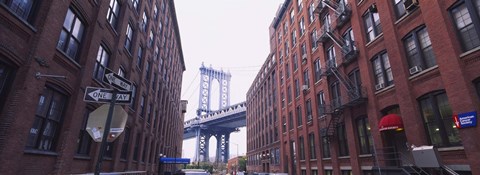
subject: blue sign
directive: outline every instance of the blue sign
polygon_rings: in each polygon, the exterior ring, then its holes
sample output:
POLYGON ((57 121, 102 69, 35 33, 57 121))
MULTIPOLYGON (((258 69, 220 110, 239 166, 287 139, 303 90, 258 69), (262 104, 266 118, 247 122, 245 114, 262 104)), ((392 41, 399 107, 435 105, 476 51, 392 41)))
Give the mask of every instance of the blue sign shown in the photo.
POLYGON ((160 163, 169 164, 190 164, 190 159, 188 158, 175 158, 164 157, 160 158, 160 163))
POLYGON ((458 114, 458 121, 454 121, 457 122, 459 122, 458 123, 461 129, 462 128, 471 127, 475 127, 477 124, 477 115, 476 111, 471 111, 473 112, 470 112, 458 114))

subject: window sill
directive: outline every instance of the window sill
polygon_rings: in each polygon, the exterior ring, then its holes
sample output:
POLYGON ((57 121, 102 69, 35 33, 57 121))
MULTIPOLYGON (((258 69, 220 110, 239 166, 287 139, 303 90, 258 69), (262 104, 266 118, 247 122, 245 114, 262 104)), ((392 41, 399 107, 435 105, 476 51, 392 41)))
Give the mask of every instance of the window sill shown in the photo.
POLYGON ((331 158, 322 158, 323 161, 331 160, 331 158))
POLYGON ((339 157, 337 158, 339 159, 350 159, 350 156, 341 156, 339 157))
POLYGON ((76 154, 78 155, 74 155, 74 159, 87 160, 91 160, 91 157, 87 155, 80 155, 76 154))
POLYGON ((374 155, 370 154, 362 154, 357 157, 363 158, 367 157, 371 157, 374 155))
POLYGON ((390 85, 386 87, 375 92, 375 95, 379 94, 394 88, 395 86, 395 84, 391 84, 393 85, 390 85))
POLYGON ((24 153, 29 154, 47 155, 48 156, 58 156, 58 153, 49 151, 38 150, 32 149, 26 149, 25 148, 24 153))
POLYGON ((462 146, 453 146, 455 147, 450 147, 438 148, 438 151, 442 152, 451 151, 455 151, 464 150, 464 147, 462 146))
POLYGON ((467 56, 480 50, 480 46, 477 46, 477 47, 470 50, 459 55, 461 56, 459 56, 462 60, 462 58, 467 56))
POLYGON ((438 69, 438 65, 434 65, 436 66, 433 66, 422 71, 416 74, 410 76, 408 79, 411 80, 421 76, 429 72, 431 72, 436 69, 438 69))
POLYGON ((372 43, 374 43, 381 38, 383 38, 383 31, 382 33, 378 35, 364 46, 368 47, 372 45, 374 44, 372 43))

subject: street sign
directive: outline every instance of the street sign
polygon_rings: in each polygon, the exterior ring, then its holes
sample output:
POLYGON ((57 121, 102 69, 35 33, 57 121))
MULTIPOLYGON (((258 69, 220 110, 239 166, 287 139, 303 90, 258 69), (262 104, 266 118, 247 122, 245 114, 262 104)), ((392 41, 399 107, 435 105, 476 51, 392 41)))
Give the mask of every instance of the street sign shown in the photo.
POLYGON ((128 80, 121 76, 115 73, 111 70, 107 68, 104 70, 103 82, 107 83, 120 90, 125 90, 130 91, 131 89, 132 83, 128 80))
MULTIPOLYGON (((108 103, 111 101, 113 94, 114 89, 109 89, 93 87, 86 87, 86 90, 84 96, 84 101, 91 102, 104 103, 108 103)), ((116 103, 119 104, 129 104, 131 103, 132 95, 132 91, 118 91, 116 97, 116 103)))
MULTIPOLYGON (((95 142, 101 142, 103 137, 110 104, 104 104, 89 114, 89 117, 87 123, 86 130, 90 135, 95 142)), ((124 130, 125 125, 127 121, 128 115, 123 109, 120 105, 115 105, 110 126, 110 131, 107 138, 107 142, 113 142, 124 130)))
POLYGON ((162 157, 161 159, 160 157, 160 162, 166 164, 190 164, 190 159, 188 158, 174 158, 166 157, 162 157))

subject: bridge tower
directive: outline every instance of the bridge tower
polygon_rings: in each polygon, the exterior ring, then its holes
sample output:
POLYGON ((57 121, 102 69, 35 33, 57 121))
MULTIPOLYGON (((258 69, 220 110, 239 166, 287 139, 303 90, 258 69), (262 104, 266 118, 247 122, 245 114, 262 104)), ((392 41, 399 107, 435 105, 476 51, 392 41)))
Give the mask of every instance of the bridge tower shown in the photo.
POLYGON ((197 116, 207 113, 211 112, 210 104, 211 86, 213 80, 217 80, 220 86, 219 109, 221 109, 230 106, 230 84, 231 74, 222 70, 216 70, 211 67, 209 68, 205 67, 203 63, 200 69, 201 76, 200 81, 200 89, 199 106, 197 110, 197 116))
MULTIPOLYGON (((230 106, 230 86, 231 74, 222 70, 216 70, 211 67, 207 68, 202 62, 200 69, 201 78, 200 79, 200 87, 199 106, 197 110, 197 122, 200 116, 211 113, 212 112, 210 104, 212 91, 211 86, 213 81, 216 80, 219 84, 220 89, 219 104, 219 109, 223 109, 230 106)), ((195 157, 196 161, 202 161, 204 162, 209 161, 209 139, 211 136, 215 136, 217 141, 217 150, 215 154, 216 158, 215 162, 227 162, 229 157, 229 148, 228 150, 229 142, 229 134, 234 131, 225 131, 221 133, 212 133, 205 129, 200 126, 196 127, 196 155, 195 157)))

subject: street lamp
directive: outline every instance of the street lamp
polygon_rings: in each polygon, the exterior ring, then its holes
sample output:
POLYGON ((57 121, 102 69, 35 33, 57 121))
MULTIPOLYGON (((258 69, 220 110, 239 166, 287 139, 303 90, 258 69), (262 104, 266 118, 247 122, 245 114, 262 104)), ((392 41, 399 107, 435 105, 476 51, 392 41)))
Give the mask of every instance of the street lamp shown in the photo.
MULTIPOLYGON (((235 145, 236 147, 236 152, 237 150, 236 155, 238 157, 239 157, 238 148, 239 150, 238 144, 233 142, 230 142, 230 143, 235 145)), ((232 158, 231 156, 230 158, 232 158)))

